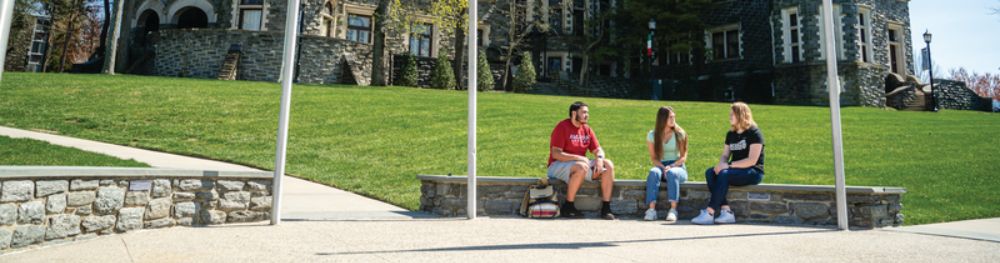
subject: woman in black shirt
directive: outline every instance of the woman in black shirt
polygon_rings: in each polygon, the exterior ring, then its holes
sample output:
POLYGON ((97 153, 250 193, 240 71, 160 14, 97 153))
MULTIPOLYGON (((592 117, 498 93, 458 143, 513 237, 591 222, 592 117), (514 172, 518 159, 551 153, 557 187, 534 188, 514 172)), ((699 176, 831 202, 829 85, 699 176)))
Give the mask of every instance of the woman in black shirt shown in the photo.
POLYGON ((703 225, 735 223, 735 218, 726 198, 729 186, 736 186, 755 185, 760 183, 764 176, 764 136, 753 119, 751 111, 748 105, 740 101, 731 105, 730 119, 731 129, 727 134, 723 151, 719 161, 715 166, 706 170, 706 182, 711 194, 711 198, 707 207, 696 217, 692 219, 692 223, 703 225))

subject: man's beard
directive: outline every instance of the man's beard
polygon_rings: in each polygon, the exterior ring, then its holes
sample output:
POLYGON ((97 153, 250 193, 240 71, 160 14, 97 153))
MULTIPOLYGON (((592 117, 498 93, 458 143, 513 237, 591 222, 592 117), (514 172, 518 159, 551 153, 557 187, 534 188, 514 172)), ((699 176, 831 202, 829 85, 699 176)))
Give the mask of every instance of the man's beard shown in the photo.
POLYGON ((579 123, 583 124, 587 124, 586 120, 585 120, 580 116, 576 116, 576 121, 579 123))

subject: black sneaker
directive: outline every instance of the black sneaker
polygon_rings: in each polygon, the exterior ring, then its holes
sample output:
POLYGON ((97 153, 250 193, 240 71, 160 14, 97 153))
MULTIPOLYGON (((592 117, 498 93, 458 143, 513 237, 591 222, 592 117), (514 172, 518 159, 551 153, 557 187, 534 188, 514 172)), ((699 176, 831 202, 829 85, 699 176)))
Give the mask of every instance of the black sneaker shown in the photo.
POLYGON ((607 212, 602 212, 601 218, 608 220, 616 220, 616 218, 613 213, 609 212, 611 211, 605 211, 607 212))
POLYGON ((560 213, 560 217, 569 218, 579 218, 583 215, 574 207, 570 207, 564 205, 561 209, 560 213))

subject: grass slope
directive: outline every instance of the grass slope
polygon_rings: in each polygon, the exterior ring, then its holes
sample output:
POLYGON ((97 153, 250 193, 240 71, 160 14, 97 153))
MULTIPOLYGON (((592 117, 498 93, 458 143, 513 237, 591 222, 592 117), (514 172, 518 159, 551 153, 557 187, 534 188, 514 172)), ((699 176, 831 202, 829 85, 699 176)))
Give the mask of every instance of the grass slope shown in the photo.
MULTIPOLYGON (((27 74, 8 73, 0 90, 0 125, 50 130, 66 135, 239 163, 269 169, 273 167, 280 86, 274 83, 127 76, 27 74)), ((419 206, 419 184, 416 174, 465 174, 467 93, 463 92, 388 87, 318 86, 297 85, 294 90, 288 153, 288 173, 360 193, 412 209, 419 206)), ((994 177, 1000 155, 991 146, 1000 145, 1000 115, 980 112, 944 111, 938 113, 889 111, 884 109, 850 107, 842 110, 848 185, 904 186, 909 191, 904 197, 906 223, 915 224, 1000 216, 994 204, 1000 203, 1000 195, 993 194, 1000 184, 994 177)), ((619 169, 618 178, 643 179, 649 167, 644 135, 653 126, 656 109, 664 102, 490 93, 479 94, 478 162, 480 175, 544 177, 549 135, 554 124, 566 117, 568 104, 582 99, 591 105, 591 121, 603 147, 619 169)), ((824 107, 751 105, 767 140, 767 183, 833 184, 829 109, 824 107)), ((670 102, 678 112, 678 121, 691 135, 690 180, 703 181, 702 172, 717 160, 728 124, 728 103, 670 102)))
POLYGON ((45 142, 28 139, 15 139, 8 137, 0 136, 0 165, 50 166, 101 166, 124 167, 148 167, 148 165, 132 160, 123 160, 113 157, 50 144, 45 142))

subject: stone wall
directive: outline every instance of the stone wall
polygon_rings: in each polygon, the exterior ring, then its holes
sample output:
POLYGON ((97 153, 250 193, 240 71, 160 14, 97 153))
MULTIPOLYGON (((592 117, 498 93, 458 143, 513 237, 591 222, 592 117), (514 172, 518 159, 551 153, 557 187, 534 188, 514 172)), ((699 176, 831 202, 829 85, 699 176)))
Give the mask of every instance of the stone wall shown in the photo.
MULTIPOLYGON (((761 184, 754 186, 732 187, 727 197, 739 222, 805 225, 836 225, 836 209, 834 187, 830 186, 761 184)), ((901 199, 906 189, 895 187, 863 187, 856 186, 847 188, 850 227, 873 228, 903 225, 903 219, 901 199)), ((513 216, 517 214, 525 192, 530 185, 538 184, 537 178, 478 177, 478 193, 477 214, 487 216, 513 216)), ((418 176, 422 183, 421 189, 420 210, 444 216, 460 216, 466 214, 466 176, 425 176, 418 176)), ((612 211, 620 216, 638 218, 645 210, 645 181, 635 180, 616 180, 611 205, 612 211)), ((704 183, 689 183, 681 185, 681 200, 678 205, 679 217, 683 220, 690 220, 707 204, 710 194, 704 183)), ((580 190, 575 201, 577 208, 594 218, 601 204, 598 183, 586 182, 580 190)), ((552 181, 562 201, 565 196, 565 185, 560 181, 552 181)), ((669 208, 667 202, 658 202, 657 210, 664 215, 669 208)), ((660 187, 659 200, 666 200, 665 186, 660 187)))
POLYGON ((261 172, 225 172, 134 168, 31 167, 0 166, 0 253, 33 245, 44 245, 92 238, 97 236, 138 230, 182 226, 193 226, 263 221, 270 218, 272 198, 271 174, 261 172))
POLYGON ((935 79, 934 92, 937 92, 936 97, 939 108, 943 109, 966 110, 975 110, 990 111, 991 99, 981 97, 967 87, 965 83, 956 81, 940 79, 935 79))
MULTIPOLYGON (((279 32, 256 32, 237 30, 209 29, 169 29, 160 31, 161 39, 156 45, 155 75, 168 76, 208 78, 215 78, 224 60, 229 47, 236 44, 241 46, 241 57, 237 70, 237 80, 277 81, 280 75, 284 35, 279 32)), ((312 36, 302 36, 299 41, 298 82, 319 84, 330 83, 340 83, 345 69, 356 68, 354 79, 357 84, 367 85, 370 81, 371 49, 369 45, 356 43, 340 39, 312 36)))

